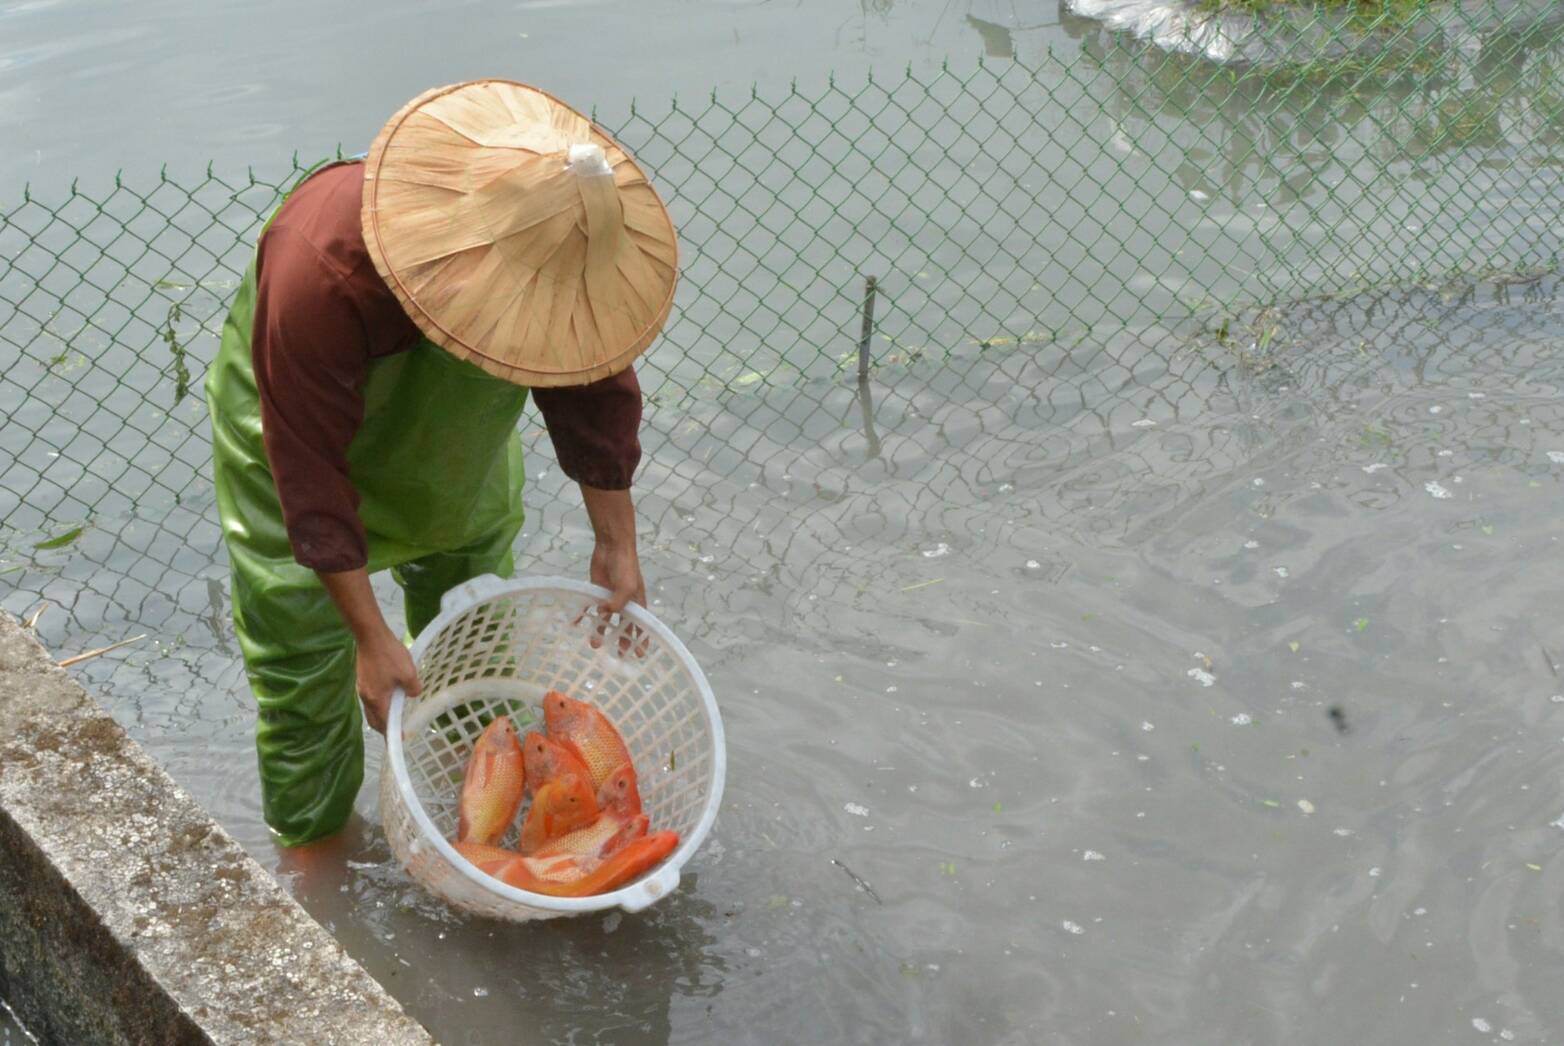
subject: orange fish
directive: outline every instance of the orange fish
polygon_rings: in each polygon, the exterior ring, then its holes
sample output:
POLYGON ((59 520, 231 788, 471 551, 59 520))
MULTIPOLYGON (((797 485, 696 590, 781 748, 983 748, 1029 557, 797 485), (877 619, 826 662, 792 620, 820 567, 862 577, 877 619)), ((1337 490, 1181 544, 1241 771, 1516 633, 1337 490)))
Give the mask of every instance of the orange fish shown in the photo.
POLYGON ((521 803, 525 782, 523 753, 509 716, 501 715, 492 721, 478 738, 466 770, 458 804, 458 839, 463 842, 490 845, 498 843, 507 833, 521 803))
POLYGON ((470 843, 454 840, 453 845, 460 854, 481 871, 491 875, 514 860, 519 859, 520 855, 514 851, 495 846, 470 843))
POLYGON ((599 807, 585 773, 567 772, 556 777, 537 788, 521 829, 520 852, 528 855, 554 840, 588 826, 598 819, 599 807))
POLYGON ((491 874, 516 888, 553 896, 572 897, 589 896, 615 889, 651 870, 677 848, 679 837, 676 832, 659 832, 635 840, 610 857, 599 862, 581 862, 572 857, 544 858, 521 857, 508 863, 491 874))
POLYGON ((554 739, 537 732, 527 733, 522 743, 527 785, 534 796, 544 784, 569 774, 575 774, 584 781, 593 782, 588 786, 594 790, 597 786, 587 768, 577 754, 554 739))
POLYGON ((600 787, 596 796, 597 805, 603 811, 614 815, 625 821, 643 813, 637 779, 633 766, 626 764, 613 771, 600 787))
POLYGON ((610 813, 604 813, 590 825, 556 838, 532 855, 541 858, 568 854, 580 859, 601 859, 612 855, 629 843, 646 835, 649 827, 649 820, 644 813, 625 820, 610 813))
POLYGON ((633 765, 631 757, 619 733, 605 715, 593 705, 574 700, 557 691, 548 691, 543 700, 545 723, 550 736, 573 749, 590 770, 594 788, 601 788, 613 772, 622 766, 633 765))

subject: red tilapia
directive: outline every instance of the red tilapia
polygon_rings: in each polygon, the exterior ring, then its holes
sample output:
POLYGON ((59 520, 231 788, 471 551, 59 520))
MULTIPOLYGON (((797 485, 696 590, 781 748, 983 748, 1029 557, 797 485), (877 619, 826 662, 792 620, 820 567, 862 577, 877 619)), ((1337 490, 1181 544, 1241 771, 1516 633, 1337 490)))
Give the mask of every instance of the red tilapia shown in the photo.
POLYGON ((471 843, 455 840, 452 845, 462 856, 481 871, 492 875, 512 861, 519 859, 521 855, 514 851, 496 846, 471 843))
POLYGON ((613 890, 639 877, 663 861, 677 848, 679 837, 676 832, 659 832, 632 841, 622 849, 601 861, 582 861, 571 856, 547 857, 520 857, 489 873, 508 884, 521 889, 553 896, 570 897, 588 896, 613 890))
POLYGON ((557 691, 548 691, 543 700, 545 722, 549 736, 572 749, 590 770, 594 788, 600 788, 619 767, 633 765, 631 757, 619 733, 605 715, 593 705, 574 700, 557 691))
POLYGON ((458 803, 458 839, 463 842, 484 845, 496 844, 504 837, 515 817, 522 800, 525 782, 524 756, 513 725, 508 716, 501 715, 492 721, 477 740, 467 767, 458 803))
POLYGON ((580 772, 565 772, 537 787, 530 807, 523 822, 520 838, 520 849, 523 854, 530 854, 554 840, 590 825, 599 818, 599 806, 586 775, 580 772))
POLYGON ((486 874, 519 889, 552 896, 573 897, 589 896, 618 888, 647 872, 667 858, 677 847, 680 838, 676 832, 660 832, 632 840, 620 850, 603 859, 564 854, 543 854, 524 856, 502 848, 457 842, 455 846, 459 853, 486 874))
POLYGON ((611 856, 631 842, 646 835, 649 827, 649 818, 643 814, 626 819, 604 812, 591 824, 556 838, 538 850, 534 856, 547 857, 570 855, 583 860, 598 860, 611 856))
POLYGON ((600 787, 596 796, 597 805, 603 812, 615 815, 625 821, 643 813, 636 775, 632 765, 626 764, 613 771, 600 787))
POLYGON ((528 788, 534 794, 547 783, 569 774, 574 774, 589 783, 589 788, 595 791, 597 786, 586 766, 575 752, 555 739, 536 732, 527 733, 522 743, 528 788))

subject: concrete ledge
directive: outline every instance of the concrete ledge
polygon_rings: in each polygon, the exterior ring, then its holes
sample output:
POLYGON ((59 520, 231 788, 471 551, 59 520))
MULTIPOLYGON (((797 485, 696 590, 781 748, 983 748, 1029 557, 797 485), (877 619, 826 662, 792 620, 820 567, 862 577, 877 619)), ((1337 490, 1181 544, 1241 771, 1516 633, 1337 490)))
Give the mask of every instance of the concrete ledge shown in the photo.
POLYGON ((0 613, 0 993, 44 1043, 187 1043, 430 1044, 433 1039, 122 731, 10 616, 0 613))

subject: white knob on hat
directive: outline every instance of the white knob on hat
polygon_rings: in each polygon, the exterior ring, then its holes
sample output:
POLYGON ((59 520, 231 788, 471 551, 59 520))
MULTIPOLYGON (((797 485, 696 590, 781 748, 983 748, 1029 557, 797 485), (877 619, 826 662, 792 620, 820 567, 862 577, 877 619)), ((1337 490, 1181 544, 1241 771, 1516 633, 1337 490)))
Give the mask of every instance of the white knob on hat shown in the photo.
POLYGON ((567 155, 567 167, 579 176, 611 176, 613 172, 601 147, 595 143, 570 145, 567 155))

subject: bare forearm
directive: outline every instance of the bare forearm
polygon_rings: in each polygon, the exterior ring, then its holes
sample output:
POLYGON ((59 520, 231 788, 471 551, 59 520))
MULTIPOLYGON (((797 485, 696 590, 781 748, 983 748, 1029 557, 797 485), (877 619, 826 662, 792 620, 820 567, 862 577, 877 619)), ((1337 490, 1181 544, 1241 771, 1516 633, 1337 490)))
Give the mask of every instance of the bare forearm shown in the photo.
POLYGON ((382 638, 391 631, 385 621, 371 587, 367 570, 362 569, 318 574, 329 595, 338 608, 347 626, 361 646, 382 638))
POLYGON ((629 490, 611 490, 596 488, 581 483, 580 488, 584 504, 597 542, 605 547, 634 549, 636 545, 636 526, 634 505, 629 490))
POLYGON ((364 707, 366 720, 373 729, 384 733, 393 691, 400 686, 408 696, 417 696, 422 690, 417 671, 406 648, 386 623, 372 591, 367 570, 359 569, 342 572, 318 572, 322 582, 356 640, 356 689, 364 707))
POLYGON ((636 525, 634 504, 629 491, 596 488, 581 484, 581 490, 584 504, 595 535, 595 544, 590 573, 593 582, 610 590, 611 596, 603 605, 604 609, 614 612, 621 610, 627 602, 633 601, 644 605, 646 600, 644 581, 641 574, 636 543, 636 525))

